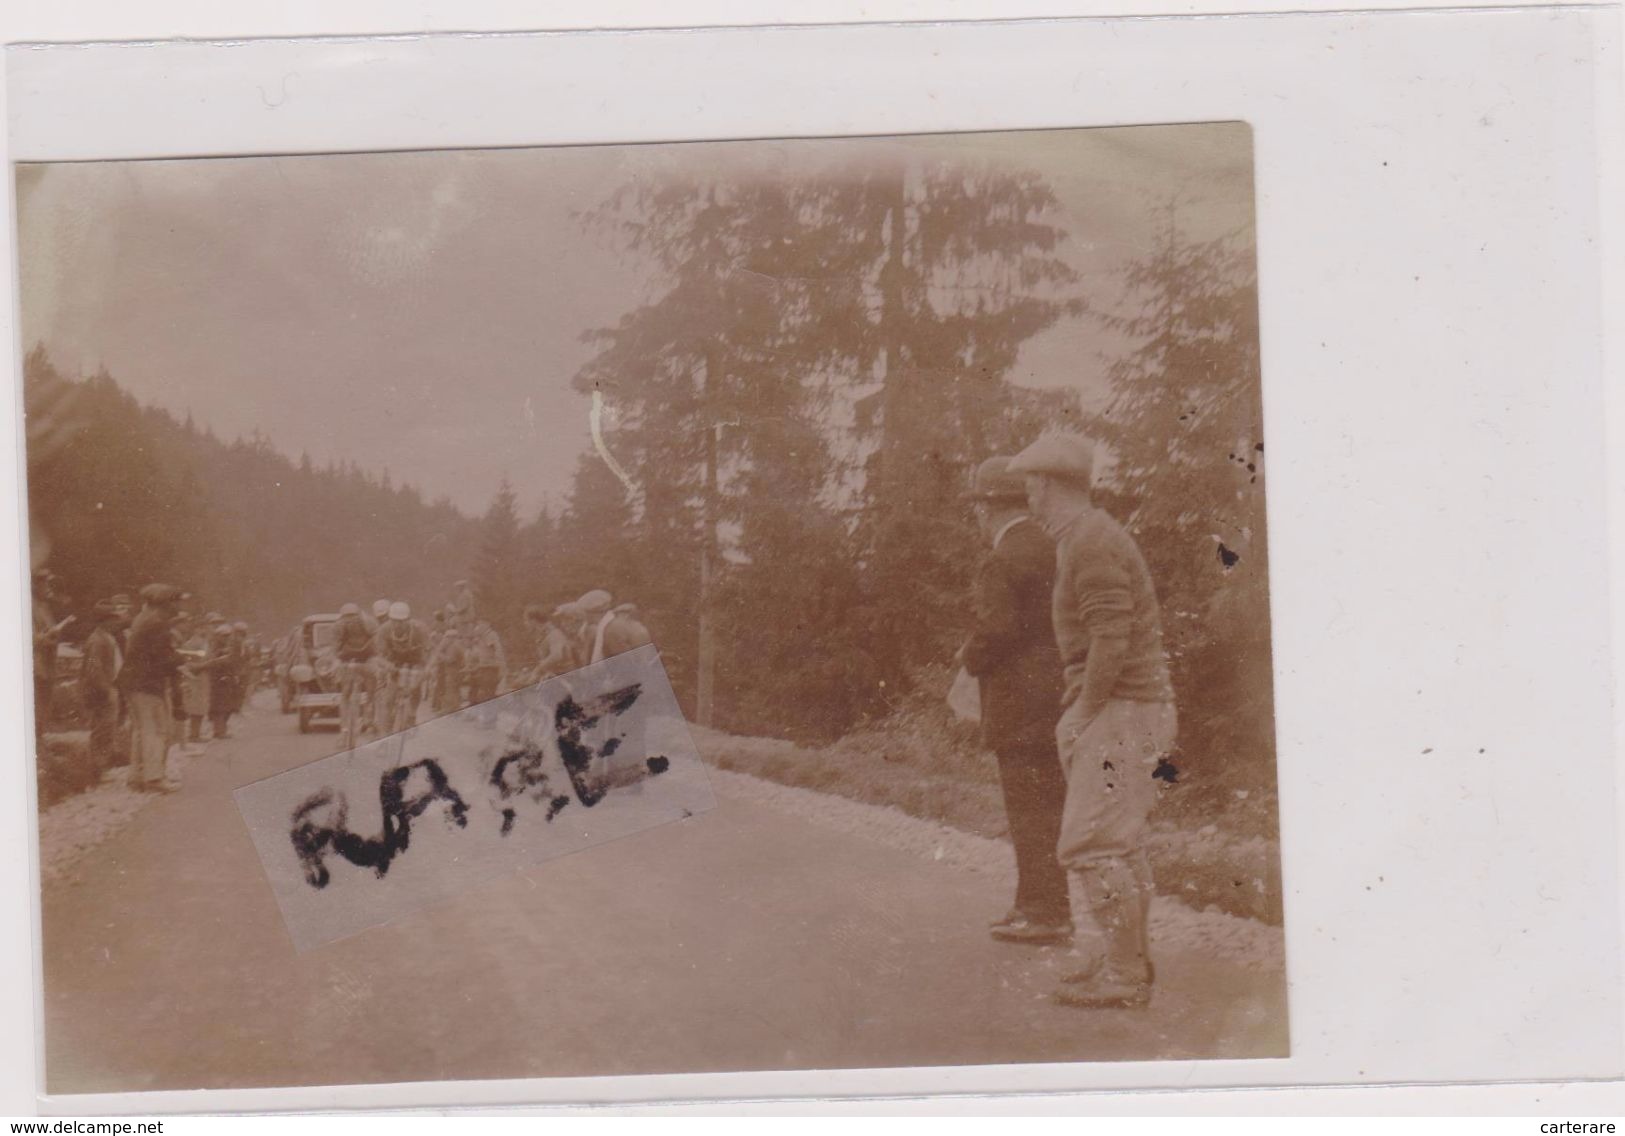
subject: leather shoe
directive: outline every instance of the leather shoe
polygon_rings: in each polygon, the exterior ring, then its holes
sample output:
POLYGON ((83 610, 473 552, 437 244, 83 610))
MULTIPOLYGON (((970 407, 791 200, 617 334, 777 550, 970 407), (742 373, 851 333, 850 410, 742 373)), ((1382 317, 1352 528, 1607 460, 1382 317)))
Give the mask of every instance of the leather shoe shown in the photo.
POLYGON ((1142 977, 1126 976, 1102 964, 1062 976, 1063 985, 1052 995, 1052 1000, 1061 1005, 1090 1009, 1131 1009, 1144 1008, 1150 1003, 1154 981, 1154 969, 1148 962, 1142 977))
POLYGON ((991 925, 990 934, 995 940, 1035 945, 1047 945, 1068 941, 1072 938, 1074 929, 1071 923, 1047 923, 1035 921, 1018 912, 1014 912, 1002 921, 991 925))

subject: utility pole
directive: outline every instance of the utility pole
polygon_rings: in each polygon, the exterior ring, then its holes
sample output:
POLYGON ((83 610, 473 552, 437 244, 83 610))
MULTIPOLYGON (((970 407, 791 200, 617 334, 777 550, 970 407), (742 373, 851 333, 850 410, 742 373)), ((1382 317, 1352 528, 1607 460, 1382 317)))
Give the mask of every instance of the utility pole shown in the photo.
POLYGON ((716 413, 715 395, 720 383, 718 372, 720 352, 714 340, 709 340, 705 350, 705 371, 702 398, 706 437, 699 582, 698 660, 696 722, 703 727, 712 727, 714 714, 715 648, 714 578, 718 568, 716 547, 719 437, 722 428, 716 413))

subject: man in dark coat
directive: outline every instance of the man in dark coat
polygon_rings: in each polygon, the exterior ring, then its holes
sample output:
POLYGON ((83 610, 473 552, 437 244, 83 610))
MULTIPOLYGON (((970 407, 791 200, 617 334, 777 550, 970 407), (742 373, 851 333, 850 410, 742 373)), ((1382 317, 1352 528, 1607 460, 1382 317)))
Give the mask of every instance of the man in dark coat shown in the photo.
POLYGON ((237 679, 234 696, 233 714, 241 714, 247 699, 252 694, 257 662, 257 652, 249 646, 249 629, 246 623, 238 621, 232 625, 232 637, 233 649, 237 658, 237 679))
POLYGON ((1051 607, 1055 561, 1054 545, 1027 513, 1023 479, 1008 472, 1008 457, 991 457, 976 469, 970 494, 980 527, 991 548, 977 574, 974 599, 975 626, 960 655, 966 670, 979 680, 983 738, 996 755, 1019 876, 1013 910, 990 929, 994 939, 1044 945, 1069 940, 1073 931, 1066 878, 1055 853, 1067 788, 1058 757, 1055 729, 1060 713, 1062 670, 1052 628, 1051 607))
POLYGON ((229 719, 239 706, 238 693, 241 664, 241 653, 229 624, 221 623, 214 630, 208 657, 198 668, 209 675, 208 713, 212 726, 212 739, 217 740, 229 739, 229 719))

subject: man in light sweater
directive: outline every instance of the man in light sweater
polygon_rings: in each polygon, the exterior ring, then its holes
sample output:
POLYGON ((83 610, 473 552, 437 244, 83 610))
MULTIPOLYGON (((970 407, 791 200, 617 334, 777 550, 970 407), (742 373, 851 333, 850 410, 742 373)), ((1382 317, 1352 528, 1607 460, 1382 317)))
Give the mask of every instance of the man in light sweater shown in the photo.
POLYGON ((1105 938, 1106 950, 1096 965, 1065 976, 1056 1001, 1085 1008, 1144 1007, 1150 1000, 1154 976, 1149 950, 1148 915, 1153 886, 1144 846, 1148 817, 1157 795, 1156 768, 1176 741, 1177 721, 1155 590, 1143 556, 1125 528, 1091 502, 1093 446, 1076 433, 1043 436, 1011 461, 1008 471, 1024 475, 1030 510, 1057 543, 1052 615, 1063 671, 1062 715, 1055 731, 1067 788, 1057 855, 1061 866, 1073 875, 1105 938))
POLYGON ((174 722, 171 707, 171 685, 187 660, 174 645, 171 626, 179 603, 187 595, 171 585, 153 583, 141 589, 142 609, 132 624, 128 646, 118 678, 129 705, 132 728, 130 775, 132 787, 141 791, 172 792, 179 788, 179 783, 168 776, 167 757, 174 738, 174 722))

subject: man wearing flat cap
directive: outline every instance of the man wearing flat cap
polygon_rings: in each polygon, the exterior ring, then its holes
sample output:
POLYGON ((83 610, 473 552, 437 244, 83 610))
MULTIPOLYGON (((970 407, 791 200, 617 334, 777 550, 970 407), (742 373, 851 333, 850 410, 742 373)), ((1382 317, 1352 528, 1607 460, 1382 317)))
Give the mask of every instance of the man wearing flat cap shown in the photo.
POLYGON ((594 589, 577 599, 572 606, 580 611, 583 617, 582 643, 586 663, 594 663, 651 643, 652 638, 646 626, 639 620, 636 605, 629 603, 615 604, 613 596, 603 589, 594 589))
POLYGON ((1011 460, 1009 471, 1023 476, 1032 513, 1057 542, 1052 614, 1065 684, 1057 740, 1067 790, 1057 851, 1061 866, 1073 875, 1104 936, 1106 949, 1096 965, 1065 976, 1054 998, 1064 1004, 1088 1008, 1135 1008, 1149 1003, 1154 977, 1149 949, 1148 916, 1153 884, 1143 845, 1149 813, 1156 799, 1155 768, 1176 740, 1177 718, 1161 632, 1159 604, 1146 562, 1127 530, 1091 502, 1094 447, 1080 434, 1060 433, 1043 436, 1011 460))
POLYGON ((170 687, 186 659, 174 645, 171 626, 179 602, 187 596, 177 588, 162 584, 150 584, 139 591, 143 606, 132 626, 121 678, 130 709, 132 727, 130 777, 133 788, 149 791, 171 791, 179 786, 167 778, 167 753, 175 737, 170 702, 170 687))
POLYGON ((1023 478, 1008 471, 1010 457, 996 455, 975 469, 969 497, 990 551, 979 566, 974 589, 974 628, 959 656, 968 673, 980 680, 983 740, 996 756, 1017 868, 1017 888, 1011 912, 990 928, 995 939, 1041 945, 1066 941, 1073 932, 1067 882, 1055 856, 1066 789, 1056 749, 1055 726, 1060 712, 1061 668, 1053 634, 1050 608, 1055 565, 1054 545, 1028 514, 1023 478))

